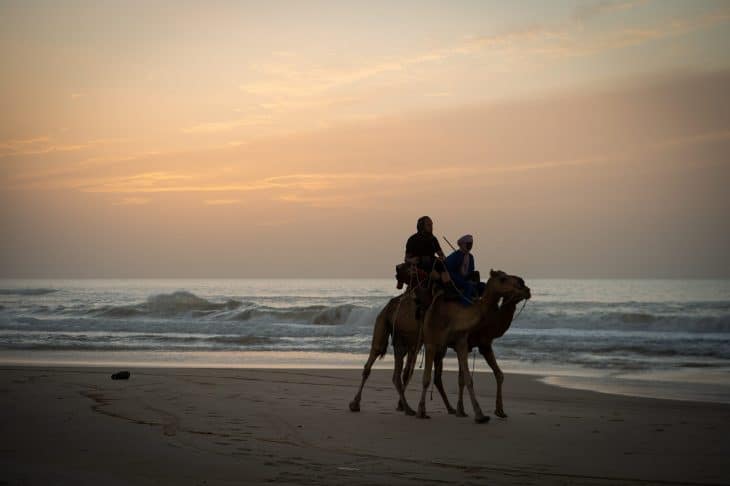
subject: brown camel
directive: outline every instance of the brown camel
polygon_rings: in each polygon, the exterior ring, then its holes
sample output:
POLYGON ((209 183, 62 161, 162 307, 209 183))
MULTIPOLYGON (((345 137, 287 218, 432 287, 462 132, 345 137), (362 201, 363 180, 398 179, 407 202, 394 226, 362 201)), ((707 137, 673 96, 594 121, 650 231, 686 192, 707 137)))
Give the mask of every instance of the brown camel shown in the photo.
MULTIPOLYGON (((374 327, 370 355, 364 367, 362 380, 359 390, 350 405, 351 411, 359 411, 362 391, 374 361, 385 354, 393 325, 397 323, 397 331, 394 337, 394 349, 395 357, 393 382, 400 397, 400 388, 404 391, 411 377, 417 354, 422 346, 422 337, 418 327, 424 323, 413 318, 415 305, 412 294, 405 293, 392 299, 379 314, 374 327), (405 369, 402 361, 407 354, 405 369)), ((504 334, 511 323, 515 308, 520 299, 505 300, 496 312, 489 312, 484 315, 485 320, 469 338, 470 350, 477 344, 494 371, 498 385, 496 414, 501 417, 506 417, 502 409, 501 386, 504 376, 497 366, 491 347, 491 340, 504 334)), ((440 394, 449 413, 465 417, 462 404, 455 409, 450 405, 442 383, 443 358, 446 352, 445 348, 438 352, 434 359, 434 383, 440 394)), ((409 407, 404 407, 400 399, 396 410, 404 410, 406 414, 413 415, 414 411, 409 407)), ((492 272, 492 275, 504 276, 515 279, 524 286, 522 279, 518 277, 511 277, 503 272, 492 272)), ((463 391, 463 378, 460 374, 460 391, 463 391)), ((429 297, 422 294, 421 298, 425 300, 429 297)), ((496 293, 494 297, 502 297, 496 293)))
MULTIPOLYGON (((530 298, 530 291, 521 278, 508 275, 500 271, 491 271, 483 298, 466 308, 459 302, 445 301, 440 294, 435 297, 426 314, 423 329, 423 342, 425 346, 425 367, 423 377, 423 386, 417 414, 418 418, 427 418, 425 403, 426 392, 431 382, 431 374, 435 359, 444 355, 447 347, 452 346, 456 350, 460 371, 460 379, 469 391, 476 422, 481 423, 485 422, 490 418, 482 413, 474 392, 473 380, 468 367, 469 334, 478 330, 487 323, 490 315, 495 315, 499 308, 500 299, 510 302, 530 298)), ((401 402, 406 410, 410 408, 407 403, 402 385, 398 391, 401 402)))
MULTIPOLYGON (((505 299, 496 311, 487 313, 485 320, 477 329, 468 334, 468 352, 476 347, 494 373, 497 386, 495 409, 495 415, 502 418, 508 417, 503 408, 502 389, 504 375, 498 365, 492 346, 493 340, 502 337, 509 328, 513 320, 516 308, 520 301, 530 298, 529 287, 526 295, 520 296, 516 294, 511 298, 505 299)), ((459 390, 458 401, 456 411, 452 408, 445 394, 442 389, 440 376, 442 368, 438 361, 443 359, 443 355, 439 355, 435 358, 434 375, 434 382, 439 390, 448 411, 460 417, 467 416, 464 411, 463 402, 464 376, 459 373, 459 390)), ((518 279, 518 284, 524 285, 524 281, 519 277, 510 277, 518 279)))
MULTIPOLYGON (((417 354, 421 346, 421 336, 423 320, 416 317, 417 294, 422 302, 432 297, 429 289, 412 289, 391 299, 381 311, 377 317, 374 327, 370 353, 364 367, 360 386, 355 396, 349 405, 351 411, 356 412, 360 410, 360 404, 363 388, 369 376, 372 366, 377 358, 382 358, 387 351, 389 338, 393 335, 394 362, 393 383, 400 397, 411 376, 417 354), (404 371, 403 364, 407 354, 407 358, 404 371)), ((404 410, 406 414, 415 415, 415 411, 406 405, 399 401, 397 409, 404 410)))

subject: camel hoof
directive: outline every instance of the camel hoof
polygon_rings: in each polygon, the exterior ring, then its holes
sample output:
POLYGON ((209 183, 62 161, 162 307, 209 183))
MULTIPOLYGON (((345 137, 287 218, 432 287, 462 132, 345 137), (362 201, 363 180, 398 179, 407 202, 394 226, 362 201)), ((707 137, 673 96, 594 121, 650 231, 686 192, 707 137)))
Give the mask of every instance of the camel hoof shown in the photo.
POLYGON ((396 411, 404 411, 404 408, 401 402, 400 402, 397 404, 396 411))
POLYGON ((474 420, 475 420, 475 422, 480 424, 483 423, 487 423, 490 419, 490 417, 488 416, 476 416, 474 420))
POLYGON ((462 411, 457 411, 455 414, 456 417, 469 417, 467 416, 469 415, 462 411))
POLYGON ((495 410, 494 414, 500 418, 506 418, 509 416, 502 410, 495 410))
POLYGON ((359 412, 360 410, 360 406, 359 402, 352 401, 351 403, 350 401, 349 407, 350 411, 355 412, 359 412))
POLYGON ((422 419, 429 419, 432 418, 428 415, 424 413, 418 413, 416 416, 417 418, 422 419))

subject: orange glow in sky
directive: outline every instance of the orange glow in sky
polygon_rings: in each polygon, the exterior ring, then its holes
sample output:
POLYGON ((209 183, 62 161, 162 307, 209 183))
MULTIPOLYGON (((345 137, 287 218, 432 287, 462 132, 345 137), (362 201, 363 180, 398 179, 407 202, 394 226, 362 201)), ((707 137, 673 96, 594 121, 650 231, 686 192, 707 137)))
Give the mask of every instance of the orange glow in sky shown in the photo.
POLYGON ((0 8, 1 103, 0 140, 0 277, 390 277, 418 217, 428 213, 435 221, 435 233, 453 239, 473 233, 478 266, 533 277, 730 277, 730 203, 726 186, 730 179, 730 4, 720 1, 619 0, 594 2, 460 2, 447 4, 431 2, 138 2, 3 2, 0 8))

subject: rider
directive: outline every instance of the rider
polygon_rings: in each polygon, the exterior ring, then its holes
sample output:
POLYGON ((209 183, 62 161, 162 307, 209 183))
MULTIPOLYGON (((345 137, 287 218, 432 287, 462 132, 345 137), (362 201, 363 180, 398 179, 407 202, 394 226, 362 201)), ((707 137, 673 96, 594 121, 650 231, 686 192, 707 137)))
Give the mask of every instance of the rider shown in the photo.
POLYGON ((445 264, 453 282, 461 293, 461 300, 466 304, 470 303, 481 294, 485 285, 479 281, 478 273, 475 272, 475 263, 474 256, 470 253, 473 246, 473 239, 472 235, 468 234, 461 237, 457 242, 459 249, 455 251, 446 258, 445 264))
POLYGON ((433 234, 433 222, 429 216, 421 216, 417 222, 417 232, 407 239, 405 254, 405 261, 415 265, 429 274, 433 269, 440 273, 441 281, 446 284, 449 280, 449 276, 443 265, 443 261, 445 257, 437 239, 433 234))

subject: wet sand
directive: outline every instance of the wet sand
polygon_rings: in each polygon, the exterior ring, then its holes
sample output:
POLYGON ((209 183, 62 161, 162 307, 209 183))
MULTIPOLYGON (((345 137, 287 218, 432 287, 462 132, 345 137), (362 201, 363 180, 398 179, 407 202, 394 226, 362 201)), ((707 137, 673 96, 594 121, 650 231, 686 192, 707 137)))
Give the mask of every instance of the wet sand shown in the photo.
MULTIPOLYGON (((143 484, 214 485, 276 482, 282 484, 590 484, 730 484, 730 405, 627 397, 549 386, 528 375, 507 375, 504 388, 507 419, 495 418, 483 425, 447 414, 437 394, 427 404, 432 419, 420 420, 395 412, 396 396, 387 370, 374 370, 364 392, 361 413, 352 413, 347 408, 361 378, 358 370, 285 370, 132 368, 130 381, 111 381, 110 374, 118 369, 86 367, 4 367, 0 368, 0 436, 0 484, 143 484)), ((485 413, 494 407, 494 377, 479 373, 475 384, 485 413)), ((407 396, 415 408, 420 389, 420 369, 407 396)), ((455 402, 456 374, 447 371, 444 379, 450 396, 455 402)))

